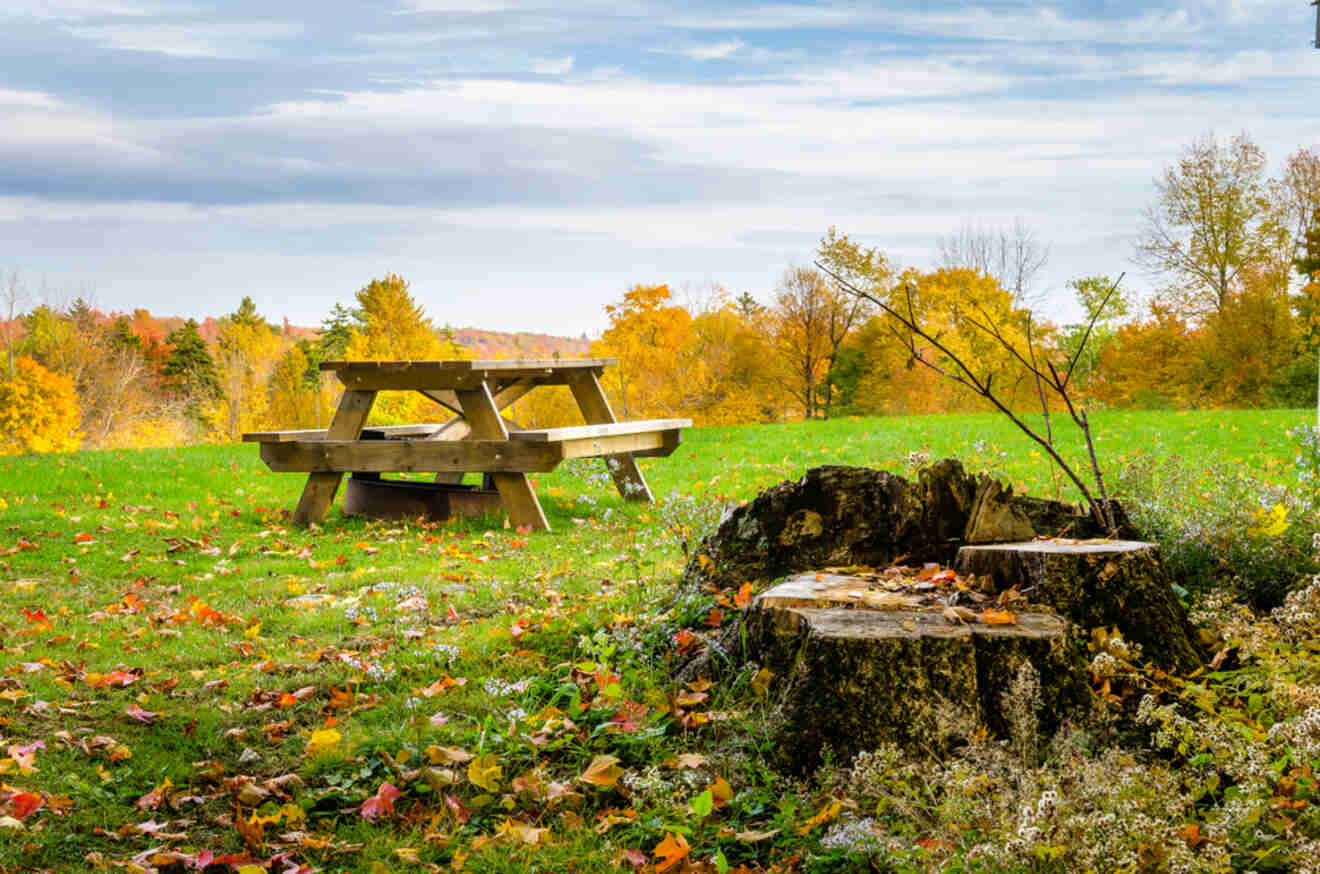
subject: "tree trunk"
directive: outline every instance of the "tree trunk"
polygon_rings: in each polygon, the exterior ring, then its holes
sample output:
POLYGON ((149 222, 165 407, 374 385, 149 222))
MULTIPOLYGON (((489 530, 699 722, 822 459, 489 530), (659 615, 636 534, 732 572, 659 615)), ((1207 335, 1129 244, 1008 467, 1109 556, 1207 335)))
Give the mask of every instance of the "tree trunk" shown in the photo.
POLYGON ((746 613, 739 636, 747 657, 773 672, 768 689, 774 703, 771 718, 776 766, 793 773, 805 773, 819 765, 826 749, 842 764, 857 753, 889 742, 919 752, 939 754, 961 734, 982 726, 1004 738, 1018 732, 1052 732, 1068 714, 1081 711, 1089 701, 1085 669, 1085 649, 1066 633, 1066 622, 1045 613, 1021 613, 1012 624, 990 625, 947 618, 939 608, 872 609, 848 596, 848 589, 867 588, 864 580, 827 574, 802 574, 757 597, 746 613), (1011 688, 1024 663, 1029 663, 1040 684, 1040 708, 1029 708, 1031 725, 1015 725, 1011 688))

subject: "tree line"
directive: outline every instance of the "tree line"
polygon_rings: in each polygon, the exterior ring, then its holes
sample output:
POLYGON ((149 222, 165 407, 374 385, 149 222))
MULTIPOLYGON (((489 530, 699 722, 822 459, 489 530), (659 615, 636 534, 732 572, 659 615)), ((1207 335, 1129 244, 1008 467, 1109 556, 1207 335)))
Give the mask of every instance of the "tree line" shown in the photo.
MULTIPOLYGON (((947 351, 998 379, 1000 395, 1023 410, 1037 403, 1037 392, 1005 348, 1053 350, 1077 359, 1074 389, 1094 407, 1297 406, 1315 403, 1320 335, 1320 152, 1302 148, 1287 158, 1279 175, 1269 177, 1264 152, 1244 134, 1222 143, 1212 136, 1196 139, 1158 179, 1131 257, 1159 282, 1155 294, 1138 302, 1106 276, 1079 277, 1066 284, 1085 316, 1076 324, 1052 324, 1032 314, 1042 301, 1037 279, 1050 251, 1023 221, 1000 229, 968 225, 938 241, 938 266, 927 270, 899 266, 880 249, 865 247, 834 227, 823 234, 810 265, 788 266, 766 300, 717 288, 682 298, 665 284, 635 285, 605 309, 609 324, 590 353, 619 359, 604 377, 615 411, 625 418, 687 416, 704 425, 855 415, 917 414, 980 409, 981 399, 912 360, 917 353, 938 363, 938 350, 910 348, 878 306, 844 289, 847 284, 930 327, 947 351), (993 325, 1007 344, 966 326, 969 322, 993 325)), ((0 454, 232 441, 248 430, 325 427, 334 411, 339 387, 318 369, 321 361, 462 358, 472 355, 426 315, 402 277, 390 274, 359 289, 351 306, 335 305, 317 330, 269 323, 248 296, 226 317, 203 320, 102 313, 81 296, 66 306, 31 303, 20 275, 1 272, 0 454)), ((574 423, 577 408, 566 391, 531 393, 511 409, 512 418, 531 427, 574 423)), ((419 394, 387 393, 376 406, 380 424, 435 420, 438 410, 419 394)), ((546 350, 510 349, 508 354, 534 358, 546 350)))

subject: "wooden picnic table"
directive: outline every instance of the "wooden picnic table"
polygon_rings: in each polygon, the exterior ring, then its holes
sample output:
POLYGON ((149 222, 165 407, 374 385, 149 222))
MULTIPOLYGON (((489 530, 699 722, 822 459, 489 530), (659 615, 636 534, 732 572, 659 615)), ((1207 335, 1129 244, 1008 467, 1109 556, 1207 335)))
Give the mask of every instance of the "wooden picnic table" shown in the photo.
POLYGON ((665 419, 618 422, 599 382, 603 369, 617 362, 612 358, 542 359, 355 362, 322 362, 321 370, 333 372, 346 387, 328 429, 244 433, 243 441, 261 443, 261 459, 274 471, 308 472, 308 479, 292 519, 302 526, 325 518, 345 473, 432 472, 455 483, 472 471, 490 475, 513 526, 544 530, 550 529, 527 474, 549 471, 568 458, 603 457, 619 492, 626 500, 654 500, 635 459, 639 456, 667 456, 675 450, 690 419, 665 419), (568 385, 587 426, 528 430, 502 416, 501 411, 534 389, 551 385, 568 385), (418 391, 455 415, 448 422, 371 428, 372 433, 388 439, 362 439, 364 428, 378 392, 391 390, 418 391))

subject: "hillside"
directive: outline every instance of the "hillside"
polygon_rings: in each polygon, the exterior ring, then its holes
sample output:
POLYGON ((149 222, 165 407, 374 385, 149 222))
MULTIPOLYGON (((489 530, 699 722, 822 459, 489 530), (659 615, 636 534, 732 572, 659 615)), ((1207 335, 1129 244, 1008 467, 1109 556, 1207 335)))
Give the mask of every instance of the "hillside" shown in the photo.
POLYGON ((513 357, 546 358, 553 357, 557 354, 561 357, 583 357, 589 354, 590 341, 586 336, 574 338, 527 332, 510 333, 472 328, 463 328, 454 330, 454 340, 480 359, 513 357))

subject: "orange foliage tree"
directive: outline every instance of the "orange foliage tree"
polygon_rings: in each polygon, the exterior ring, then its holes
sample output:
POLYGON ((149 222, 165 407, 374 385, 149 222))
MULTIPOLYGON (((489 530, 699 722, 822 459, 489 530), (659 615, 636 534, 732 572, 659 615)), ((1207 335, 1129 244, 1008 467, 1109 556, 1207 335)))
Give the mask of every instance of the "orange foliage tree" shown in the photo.
POLYGON ((76 450, 82 441, 79 431, 80 412, 76 390, 70 378, 44 368, 30 357, 25 356, 16 360, 14 378, 0 382, 0 454, 67 452, 76 450))

